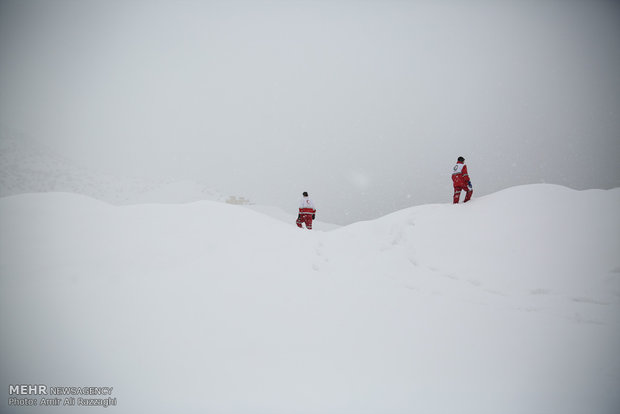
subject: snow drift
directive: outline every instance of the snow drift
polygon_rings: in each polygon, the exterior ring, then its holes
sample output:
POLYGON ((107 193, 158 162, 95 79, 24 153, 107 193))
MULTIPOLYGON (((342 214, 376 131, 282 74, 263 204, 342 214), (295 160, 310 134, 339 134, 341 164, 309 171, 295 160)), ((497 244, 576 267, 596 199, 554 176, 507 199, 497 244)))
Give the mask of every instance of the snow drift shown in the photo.
MULTIPOLYGON (((106 409, 116 413, 409 413, 617 413, 620 406, 620 230, 620 189, 577 191, 551 185, 515 187, 462 205, 427 205, 406 209, 373 221, 362 222, 330 231, 307 231, 244 207, 206 201, 180 205, 142 205, 118 207, 73 194, 57 193, 19 195, 0 199, 0 386, 7 392, 10 384, 112 387, 117 404, 106 409)), ((2 413, 92 412, 93 407, 10 407, 5 393, 2 413)))

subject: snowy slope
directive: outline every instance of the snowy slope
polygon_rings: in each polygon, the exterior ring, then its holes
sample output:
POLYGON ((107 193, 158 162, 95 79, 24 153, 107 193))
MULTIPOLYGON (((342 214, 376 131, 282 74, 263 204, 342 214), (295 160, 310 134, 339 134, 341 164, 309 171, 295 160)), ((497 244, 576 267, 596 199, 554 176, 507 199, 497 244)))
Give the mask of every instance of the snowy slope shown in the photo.
POLYGON ((578 192, 550 184, 511 188, 464 205, 425 205, 331 231, 307 231, 247 208, 209 201, 178 205, 141 205, 118 207, 73 194, 53 193, 20 195, 0 199, 0 387, 4 390, 2 413, 92 412, 93 407, 7 407, 9 384, 46 384, 50 386, 111 386, 118 405, 107 409, 115 413, 417 413, 583 413, 616 414, 620 405, 620 233, 620 190, 578 192))
POLYGON ((121 177, 96 171, 85 167, 68 158, 59 155, 28 137, 0 128, 0 197, 35 192, 69 192, 84 195, 114 204, 167 203, 182 203, 203 200, 224 201, 225 196, 201 183, 190 181, 168 181, 121 177))
POLYGON ((44 192, 63 191, 86 195, 112 203, 120 203, 127 202, 133 195, 151 191, 161 183, 139 179, 122 178, 96 172, 79 165, 71 160, 58 155, 47 148, 24 136, 19 136, 0 128, 0 196, 5 196, 35 192, 44 192))

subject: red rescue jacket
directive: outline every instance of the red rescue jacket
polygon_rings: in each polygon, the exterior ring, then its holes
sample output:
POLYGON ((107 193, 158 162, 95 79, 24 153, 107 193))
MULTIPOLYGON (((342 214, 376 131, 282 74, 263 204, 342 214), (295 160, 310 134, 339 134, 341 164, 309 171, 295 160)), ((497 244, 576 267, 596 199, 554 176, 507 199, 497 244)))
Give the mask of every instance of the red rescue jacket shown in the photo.
POLYGON ((458 161, 454 167, 452 177, 454 187, 467 187, 469 181, 470 181, 467 170, 467 166, 462 161, 458 161))

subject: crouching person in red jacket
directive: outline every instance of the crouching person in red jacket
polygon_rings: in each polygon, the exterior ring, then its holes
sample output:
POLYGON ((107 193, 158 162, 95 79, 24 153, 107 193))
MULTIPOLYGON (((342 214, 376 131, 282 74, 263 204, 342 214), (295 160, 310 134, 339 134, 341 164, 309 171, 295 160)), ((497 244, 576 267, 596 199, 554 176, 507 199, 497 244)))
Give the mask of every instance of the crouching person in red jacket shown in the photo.
POLYGON ((313 201, 309 197, 307 192, 303 192, 303 196, 299 204, 299 212, 298 217, 296 223, 298 227, 302 228, 302 223, 305 223, 307 229, 312 229, 312 222, 315 217, 316 210, 313 201))
POLYGON ((464 163, 465 159, 462 157, 458 157, 457 162, 453 169, 452 177, 454 189, 453 203, 458 204, 460 197, 461 191, 466 191, 464 202, 466 202, 470 200, 473 193, 472 185, 467 172, 467 167, 464 163))

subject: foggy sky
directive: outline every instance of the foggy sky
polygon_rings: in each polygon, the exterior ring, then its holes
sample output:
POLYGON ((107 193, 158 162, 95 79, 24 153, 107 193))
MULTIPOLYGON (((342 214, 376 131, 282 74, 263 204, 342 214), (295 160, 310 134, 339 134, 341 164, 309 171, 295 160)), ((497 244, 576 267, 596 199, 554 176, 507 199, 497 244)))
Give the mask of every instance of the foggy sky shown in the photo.
POLYGON ((280 206, 294 213, 302 190, 314 197, 321 219, 342 224, 373 218, 408 206, 452 200, 450 170, 458 156, 465 156, 477 197, 514 185, 547 182, 579 189, 620 187, 620 6, 614 1, 124 1, 0 1, 0 123, 32 134, 57 152, 100 170, 124 176, 189 179, 203 182, 225 193, 247 196, 255 202, 280 206))

